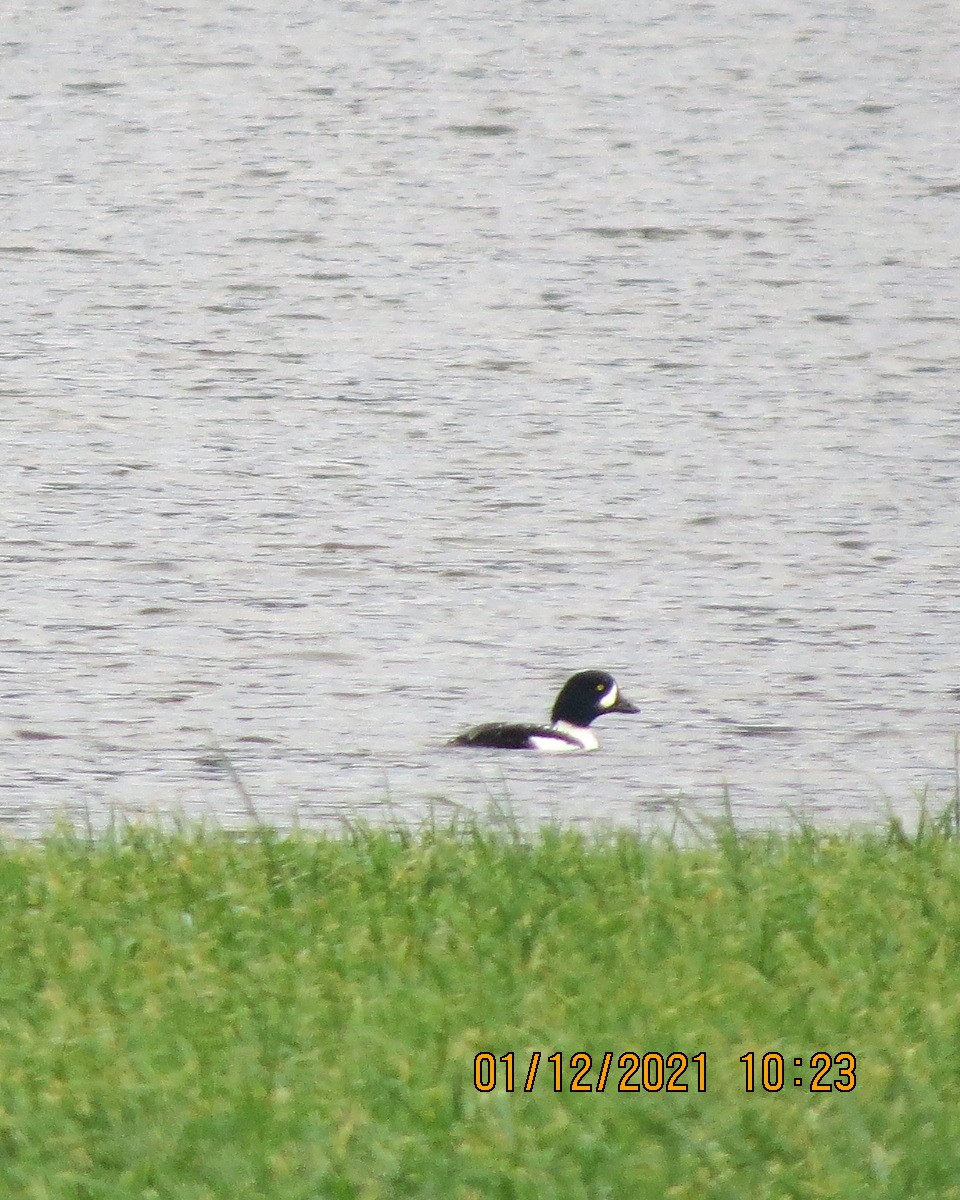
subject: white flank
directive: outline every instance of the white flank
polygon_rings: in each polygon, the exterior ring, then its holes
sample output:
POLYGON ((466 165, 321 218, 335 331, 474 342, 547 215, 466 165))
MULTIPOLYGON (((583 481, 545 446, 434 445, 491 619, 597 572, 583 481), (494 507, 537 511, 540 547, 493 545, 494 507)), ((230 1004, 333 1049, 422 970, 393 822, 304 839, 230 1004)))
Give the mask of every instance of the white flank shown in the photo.
POLYGON ((559 754, 575 752, 581 752, 583 747, 558 737, 530 735, 529 742, 532 748, 541 753, 554 754, 559 754))
POLYGON ((594 751, 599 749, 600 743, 594 734, 587 728, 578 726, 562 720, 553 723, 553 728, 566 737, 573 739, 575 744, 564 742, 561 751, 572 750, 594 751))

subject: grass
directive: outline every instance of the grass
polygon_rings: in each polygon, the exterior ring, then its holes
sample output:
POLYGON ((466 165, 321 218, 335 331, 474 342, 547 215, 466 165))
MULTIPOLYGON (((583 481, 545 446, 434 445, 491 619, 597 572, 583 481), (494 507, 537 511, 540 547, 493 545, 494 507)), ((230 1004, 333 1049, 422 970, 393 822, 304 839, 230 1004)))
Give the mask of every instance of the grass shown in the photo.
POLYGON ((160 1198, 573 1198, 960 1197, 960 844, 953 810, 910 833, 893 821, 885 830, 832 837, 805 827, 788 834, 743 836, 725 821, 707 842, 680 847, 666 840, 625 834, 587 836, 551 828, 534 835, 471 824, 410 832, 356 828, 339 838, 132 828, 89 838, 61 832, 39 843, 0 846, 0 1196, 35 1200, 160 1198), (617 1058, 624 1051, 706 1053, 706 1091, 697 1091, 694 1066, 684 1076, 688 1092, 619 1092, 617 1058), (813 1094, 810 1058, 818 1051, 856 1055, 856 1088, 813 1094), (744 1054, 783 1053, 786 1085, 780 1092, 745 1091, 744 1054), (484 1092, 474 1087, 474 1056, 515 1054, 516 1087, 484 1092), (604 1052, 614 1054, 605 1092, 571 1093, 570 1056, 583 1050, 594 1057, 585 1080, 596 1086, 604 1052), (544 1054, 532 1092, 522 1091, 532 1052, 544 1054), (562 1092, 554 1092, 549 1054, 562 1052, 562 1092))

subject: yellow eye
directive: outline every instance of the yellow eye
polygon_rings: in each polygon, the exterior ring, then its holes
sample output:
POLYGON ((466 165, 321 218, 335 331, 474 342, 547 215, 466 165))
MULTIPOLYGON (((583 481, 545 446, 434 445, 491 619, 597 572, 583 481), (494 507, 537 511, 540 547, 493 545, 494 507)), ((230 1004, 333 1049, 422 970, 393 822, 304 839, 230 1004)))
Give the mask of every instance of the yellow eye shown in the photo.
POLYGON ((601 682, 596 685, 596 690, 599 692, 603 692, 605 689, 605 685, 601 682))

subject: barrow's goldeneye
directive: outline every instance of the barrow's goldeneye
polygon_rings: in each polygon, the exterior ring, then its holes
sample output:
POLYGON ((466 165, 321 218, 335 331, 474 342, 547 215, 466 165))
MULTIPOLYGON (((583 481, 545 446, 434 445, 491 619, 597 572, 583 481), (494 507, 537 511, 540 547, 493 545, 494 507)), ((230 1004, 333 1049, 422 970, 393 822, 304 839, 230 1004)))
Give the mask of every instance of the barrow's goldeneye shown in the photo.
POLYGON ((472 747, 510 749, 531 749, 548 753, 558 753, 597 750, 600 743, 589 727, 593 720, 607 713, 636 713, 640 710, 622 695, 614 676, 602 671, 590 670, 576 673, 568 680, 559 693, 553 706, 550 725, 498 723, 483 724, 470 729, 453 739, 450 745, 472 747))

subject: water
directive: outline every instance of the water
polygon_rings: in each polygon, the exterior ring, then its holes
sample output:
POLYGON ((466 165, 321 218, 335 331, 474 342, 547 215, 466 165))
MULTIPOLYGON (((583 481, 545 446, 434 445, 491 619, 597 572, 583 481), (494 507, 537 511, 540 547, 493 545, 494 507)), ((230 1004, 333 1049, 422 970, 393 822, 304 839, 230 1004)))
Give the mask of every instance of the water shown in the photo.
POLYGON ((176 4, 15 4, 0 35, 0 272, 0 423, 5 503, 0 600, 0 820, 29 834, 63 811, 101 823, 111 810, 244 816, 244 803, 216 748, 226 752, 264 817, 283 825, 394 811, 414 816, 438 796, 474 810, 507 797, 522 817, 646 824, 668 820, 675 796, 696 812, 714 811, 725 785, 743 822, 777 823, 796 810, 835 824, 913 810, 918 789, 949 792, 960 705, 960 496, 960 179, 956 164, 959 35, 950 4, 559 4, 176 4), (480 719, 545 716, 559 683, 580 666, 611 668, 643 714, 600 722, 601 754, 560 760, 449 751, 444 739, 480 719))

